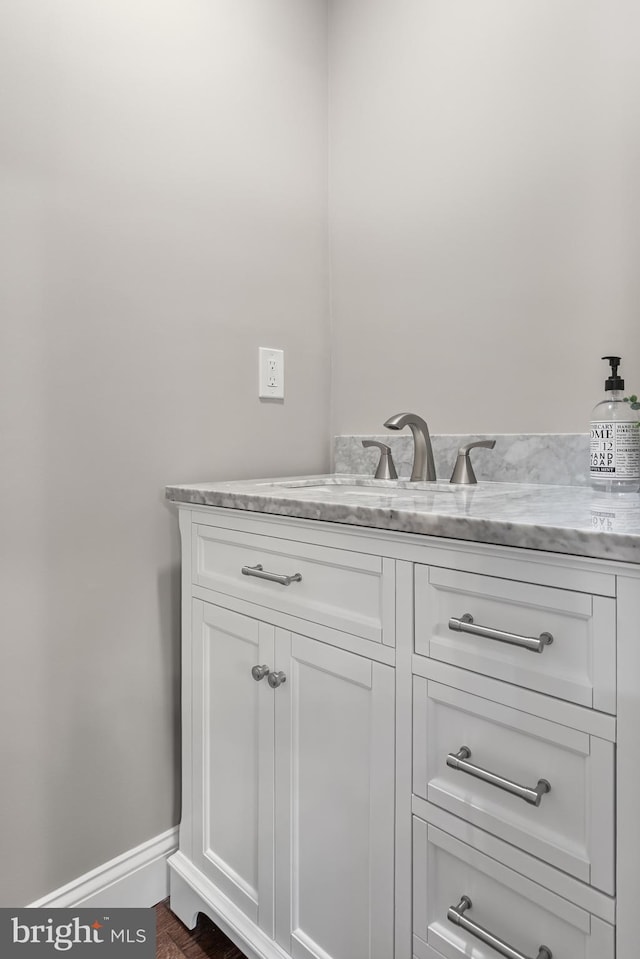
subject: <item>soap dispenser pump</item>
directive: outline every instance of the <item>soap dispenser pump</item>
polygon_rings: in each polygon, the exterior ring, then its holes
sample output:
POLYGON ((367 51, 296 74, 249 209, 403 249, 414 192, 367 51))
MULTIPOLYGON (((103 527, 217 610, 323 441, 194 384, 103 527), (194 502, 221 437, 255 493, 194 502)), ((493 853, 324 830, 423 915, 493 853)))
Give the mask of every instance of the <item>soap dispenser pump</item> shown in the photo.
POLYGON ((590 434, 590 482, 593 489, 608 493, 626 493, 640 491, 640 429, 637 424, 638 416, 623 399, 624 381, 618 374, 620 356, 603 356, 611 365, 611 373, 605 382, 605 397, 592 411, 590 434))

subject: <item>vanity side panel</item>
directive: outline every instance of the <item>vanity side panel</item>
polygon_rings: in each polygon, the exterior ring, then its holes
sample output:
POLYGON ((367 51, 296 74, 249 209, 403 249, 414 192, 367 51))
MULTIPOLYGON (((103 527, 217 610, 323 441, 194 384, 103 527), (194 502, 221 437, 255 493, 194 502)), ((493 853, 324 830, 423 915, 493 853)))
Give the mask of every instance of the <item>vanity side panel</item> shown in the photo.
POLYGON ((189 860, 193 861, 193 755, 192 750, 193 734, 192 675, 192 613, 191 592, 192 570, 191 566, 192 544, 192 511, 181 507, 178 515, 181 540, 181 556, 182 560, 181 573, 181 637, 181 704, 182 796, 181 819, 179 829, 179 849, 189 860))
POLYGON ((617 942, 616 959, 636 959, 638 952, 638 903, 640 899, 640 872, 637 865, 640 855, 638 836, 638 797, 640 793, 640 577, 637 573, 629 576, 619 575, 617 579, 618 601, 617 699, 618 719, 617 776, 617 942))

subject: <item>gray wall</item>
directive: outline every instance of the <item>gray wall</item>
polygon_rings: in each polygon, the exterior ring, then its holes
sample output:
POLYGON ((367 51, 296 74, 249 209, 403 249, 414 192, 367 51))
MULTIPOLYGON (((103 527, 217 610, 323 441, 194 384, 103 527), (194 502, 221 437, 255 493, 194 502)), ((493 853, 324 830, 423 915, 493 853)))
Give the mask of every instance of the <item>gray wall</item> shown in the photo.
POLYGON ((640 394, 640 257, 638 156, 640 152, 640 61, 637 55, 640 5, 627 0, 329 0, 331 286, 333 339, 332 424, 333 432, 379 432, 386 417, 407 408, 423 414, 434 432, 587 432, 591 408, 600 398, 605 372, 602 354, 621 352, 628 387, 640 394))
POLYGON ((0 425, 2 460, 0 475, 0 614, 2 661, 0 668, 0 905, 17 905, 34 900, 177 823, 178 539, 176 518, 162 500, 164 483, 324 470, 328 465, 328 336, 326 318, 326 8, 313 0, 4 0, 0 14, 0 425), (257 399, 257 346, 285 348, 287 393, 284 405, 257 399))

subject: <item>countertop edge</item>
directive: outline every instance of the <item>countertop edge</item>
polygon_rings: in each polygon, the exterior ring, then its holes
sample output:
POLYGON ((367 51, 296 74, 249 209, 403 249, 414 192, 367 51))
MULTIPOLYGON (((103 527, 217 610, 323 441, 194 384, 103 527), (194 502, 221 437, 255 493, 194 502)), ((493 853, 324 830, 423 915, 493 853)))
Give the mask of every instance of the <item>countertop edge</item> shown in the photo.
POLYGON ((640 565, 640 536, 626 533, 585 529, 567 526, 531 523, 481 517, 451 515, 435 511, 421 512, 375 506, 344 504, 337 501, 329 503, 311 500, 302 502, 288 498, 236 490, 231 482, 226 489, 206 489, 201 486, 166 486, 165 497, 177 505, 211 506, 220 508, 368 528, 444 538, 500 546, 507 546, 640 565))

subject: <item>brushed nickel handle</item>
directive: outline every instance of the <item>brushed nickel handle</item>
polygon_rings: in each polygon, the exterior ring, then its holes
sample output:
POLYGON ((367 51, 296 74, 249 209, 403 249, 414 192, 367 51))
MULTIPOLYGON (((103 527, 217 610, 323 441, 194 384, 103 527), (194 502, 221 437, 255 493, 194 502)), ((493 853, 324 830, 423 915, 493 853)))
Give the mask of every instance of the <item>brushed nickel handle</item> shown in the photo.
POLYGON ((449 767, 466 773, 512 794, 537 807, 539 806, 543 795, 549 792, 551 788, 550 784, 547 780, 539 779, 537 785, 532 788, 522 786, 466 761, 471 757, 471 750, 466 746, 461 746, 457 753, 447 754, 446 763, 449 767))
POLYGON ((397 479, 397 474, 390 447, 383 443, 371 440, 363 440, 361 445, 365 448, 374 447, 380 449, 380 458, 374 476, 375 479, 397 479))
POLYGON ((262 564, 257 564, 256 566, 250 567, 246 566, 242 567, 241 571, 243 575, 255 577, 278 583, 284 586, 288 586, 294 582, 301 582, 302 576, 299 572, 292 575, 287 575, 272 573, 264 570, 262 564))
POLYGON ((275 672, 271 671, 268 675, 268 683, 271 688, 275 689, 286 682, 286 677, 285 673, 281 671, 275 672))
POLYGON ((548 632, 541 633, 539 637, 529 637, 489 627, 474 624, 473 616, 466 612, 461 618, 451 617, 448 624, 450 630, 463 632, 520 647, 533 652, 542 653, 545 647, 553 643, 553 635, 548 632))
POLYGON ((251 670, 251 675, 255 681, 259 681, 269 674, 269 666, 265 665, 254 665, 251 670))
MULTIPOLYGON (((465 911, 472 907, 472 903, 468 896, 463 895, 458 905, 449 907, 447 914, 447 919, 454 924, 460 926, 473 936, 492 948, 507 959, 532 959, 493 934, 483 927, 464 916, 465 911)), ((535 959, 552 959, 552 952, 547 946, 541 945, 535 959)))
POLYGON ((481 448, 494 449, 496 440, 484 440, 472 442, 459 448, 458 454, 450 482, 453 484, 461 484, 463 485, 476 484, 477 480, 469 456, 471 450, 475 448, 481 448))

